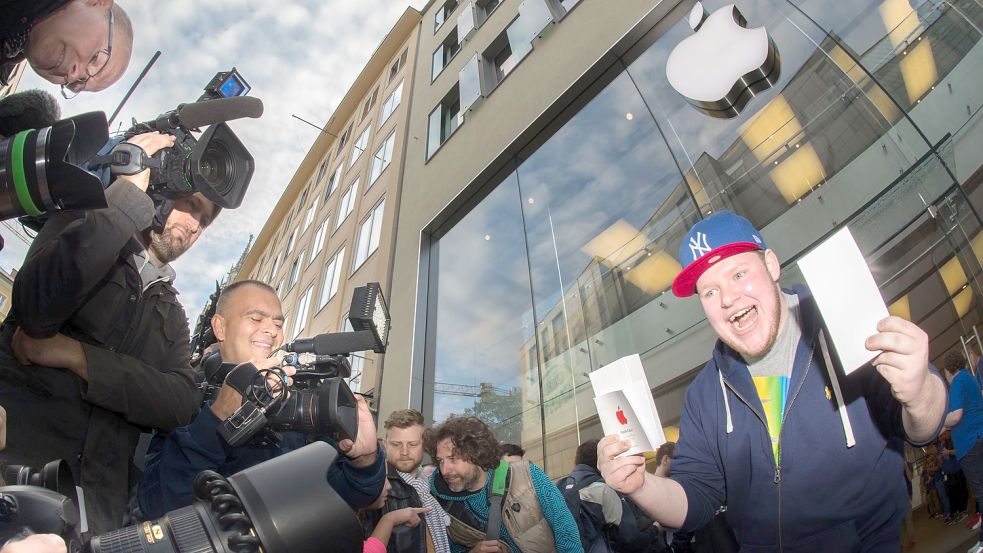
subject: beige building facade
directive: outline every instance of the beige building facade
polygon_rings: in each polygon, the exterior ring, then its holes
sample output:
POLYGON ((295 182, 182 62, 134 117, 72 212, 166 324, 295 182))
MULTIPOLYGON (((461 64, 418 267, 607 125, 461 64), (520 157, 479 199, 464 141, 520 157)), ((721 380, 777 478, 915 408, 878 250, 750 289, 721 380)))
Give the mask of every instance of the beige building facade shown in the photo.
MULTIPOLYGON (((403 156, 408 130, 406 123, 412 88, 412 74, 416 51, 416 35, 421 14, 409 7, 383 40, 336 109, 297 170, 242 263, 236 279, 258 279, 276 288, 286 317, 284 329, 285 340, 349 330, 347 315, 354 289, 368 282, 380 282, 384 296, 388 299, 396 215, 399 210, 403 156)), ((370 351, 353 354, 350 385, 354 391, 368 392, 376 388, 382 362, 381 356, 370 351)))

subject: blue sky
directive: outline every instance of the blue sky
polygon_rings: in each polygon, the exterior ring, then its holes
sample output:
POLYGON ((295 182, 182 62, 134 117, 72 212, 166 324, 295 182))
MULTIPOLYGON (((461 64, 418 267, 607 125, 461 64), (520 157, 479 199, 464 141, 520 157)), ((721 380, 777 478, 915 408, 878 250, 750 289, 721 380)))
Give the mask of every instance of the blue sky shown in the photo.
MULTIPOLYGON (((156 2, 125 0, 120 3, 131 16, 136 36, 133 55, 126 73, 115 85, 98 94, 84 94, 68 102, 58 94, 58 87, 27 73, 19 89, 39 88, 49 91, 59 99, 63 117, 98 110, 110 115, 156 50, 163 53, 115 121, 114 132, 122 121, 124 131, 133 118, 144 122, 185 102, 195 101, 215 73, 236 67, 252 87, 251 95, 264 100, 265 112, 261 119, 243 119, 230 124, 255 158, 257 167, 242 207, 234 211, 225 211, 186 254, 172 264, 178 273, 176 284, 190 319, 195 320, 214 285, 240 256, 251 234, 257 234, 319 131, 291 117, 292 113, 315 123, 325 123, 379 43, 407 7, 424 8, 425 0, 356 2, 336 0, 289 0, 281 2, 254 0, 213 0, 207 3, 179 0, 156 2)), ((13 219, 0 228, 6 244, 0 255, 0 266, 7 269, 20 267, 29 245, 18 237, 27 235, 13 219)))

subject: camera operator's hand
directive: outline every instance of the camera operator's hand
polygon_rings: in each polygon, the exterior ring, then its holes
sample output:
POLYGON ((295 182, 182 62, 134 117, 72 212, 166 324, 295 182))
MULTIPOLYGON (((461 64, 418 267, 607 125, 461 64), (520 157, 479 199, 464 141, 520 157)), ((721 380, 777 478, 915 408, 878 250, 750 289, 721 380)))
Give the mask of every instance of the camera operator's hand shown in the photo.
POLYGON ((69 369, 83 379, 88 380, 87 362, 84 351, 80 342, 74 339, 59 333, 47 338, 36 339, 27 335, 21 328, 17 328, 13 337, 12 344, 13 352, 16 359, 22 365, 33 364, 55 368, 69 369))
POLYGON ((0 553, 67 553, 67 547, 63 539, 57 535, 53 534, 34 534, 22 539, 8 542, 0 549, 0 553))
MULTIPOLYGON (((138 146, 143 149, 147 156, 152 156, 162 149, 173 147, 175 141, 175 137, 167 134, 162 134, 157 131, 136 135, 126 140, 126 142, 138 146)), ((150 171, 148 168, 139 173, 132 175, 120 175, 118 178, 129 181, 136 186, 142 191, 146 192, 149 185, 150 171)))
MULTIPOLYGON (((221 388, 210 408, 219 420, 226 420, 242 406, 242 395, 226 382, 221 388)), ((260 370, 269 369, 280 366, 282 357, 278 355, 274 357, 247 361, 260 370)), ((286 366, 281 368, 288 377, 287 382, 288 387, 292 382, 289 377, 293 376, 297 371, 293 366, 286 366)), ((272 389, 278 389, 280 382, 275 376, 271 375, 268 380, 272 389)))
POLYGON ((352 464, 358 467, 369 466, 375 462, 378 446, 376 428, 370 411, 364 397, 359 394, 355 395, 358 413, 358 428, 356 440, 341 440, 338 444, 339 450, 352 460, 352 464))

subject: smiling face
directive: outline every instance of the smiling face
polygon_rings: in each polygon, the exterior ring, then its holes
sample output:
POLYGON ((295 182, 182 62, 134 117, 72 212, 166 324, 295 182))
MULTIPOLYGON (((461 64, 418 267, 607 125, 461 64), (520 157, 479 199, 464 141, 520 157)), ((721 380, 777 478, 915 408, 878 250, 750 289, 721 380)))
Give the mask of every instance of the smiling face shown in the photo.
MULTIPOLYGON (((63 7, 36 23, 30 32, 25 50, 28 62, 38 75, 54 84, 68 84, 86 77, 86 67, 95 55, 109 46, 109 11, 112 7, 112 0, 72 0, 63 7)), ((103 90, 118 80, 127 67, 131 56, 132 34, 120 18, 116 18, 113 29, 112 53, 106 67, 86 83, 84 90, 92 92, 103 90)))
POLYGON ((711 265, 697 280, 696 289, 708 320, 720 339, 744 357, 759 357, 771 349, 786 318, 786 305, 779 286, 780 264, 771 249, 764 252, 750 251, 730 256, 711 265))
POLYGON ((283 324, 284 318, 280 302, 276 295, 270 291, 255 285, 245 285, 231 291, 231 295, 221 305, 222 309, 212 318, 212 326, 216 337, 219 341, 222 361, 232 363, 239 363, 267 358, 283 341, 283 324))
POLYGON ((453 441, 448 437, 436 444, 436 463, 444 480, 452 491, 457 492, 468 491, 472 492, 480 490, 485 484, 487 473, 479 466, 456 456, 453 441))

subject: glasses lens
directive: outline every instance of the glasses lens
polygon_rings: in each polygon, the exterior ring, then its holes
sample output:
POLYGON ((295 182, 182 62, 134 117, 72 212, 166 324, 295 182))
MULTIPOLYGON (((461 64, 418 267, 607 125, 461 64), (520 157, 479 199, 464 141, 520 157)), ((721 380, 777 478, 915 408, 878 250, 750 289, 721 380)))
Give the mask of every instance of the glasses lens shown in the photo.
POLYGON ((81 92, 85 85, 85 82, 74 82, 67 85, 61 85, 61 92, 62 96, 66 99, 73 99, 81 92))
POLYGON ((90 77, 94 77, 104 70, 108 64, 111 56, 107 50, 101 50, 91 58, 86 68, 87 75, 90 77))

